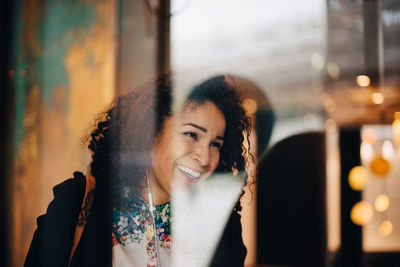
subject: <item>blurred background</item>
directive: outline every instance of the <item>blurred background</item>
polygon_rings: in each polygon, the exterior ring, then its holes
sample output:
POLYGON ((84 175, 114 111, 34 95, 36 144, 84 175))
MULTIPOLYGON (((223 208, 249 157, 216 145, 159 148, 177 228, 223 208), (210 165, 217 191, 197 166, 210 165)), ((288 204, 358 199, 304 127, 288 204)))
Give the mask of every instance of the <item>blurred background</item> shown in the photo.
POLYGON ((152 78, 159 72, 172 71, 175 77, 175 89, 183 91, 211 76, 228 73, 232 83, 238 87, 249 115, 253 117, 254 127, 252 139, 258 142, 252 149, 258 163, 248 168, 259 181, 248 188, 242 202, 243 237, 248 251, 245 266, 400 266, 400 112, 400 79, 400 2, 396 0, 286 0, 276 1, 254 0, 245 1, 233 0, 102 0, 46 1, 6 1, 2 9, 2 35, 1 82, 0 195, 1 266, 22 266, 36 225, 36 217, 43 213, 52 198, 51 187, 71 176, 74 170, 86 171, 90 154, 80 143, 80 138, 88 133, 92 121, 115 96, 122 94, 152 78))

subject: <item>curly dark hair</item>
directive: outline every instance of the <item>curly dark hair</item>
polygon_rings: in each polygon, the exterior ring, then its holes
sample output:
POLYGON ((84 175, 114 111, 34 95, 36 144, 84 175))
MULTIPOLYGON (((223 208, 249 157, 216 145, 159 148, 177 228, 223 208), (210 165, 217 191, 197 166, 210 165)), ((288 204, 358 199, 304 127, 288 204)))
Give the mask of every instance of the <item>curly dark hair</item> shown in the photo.
MULTIPOLYGON (((146 168, 151 162, 150 154, 156 137, 162 130, 165 119, 173 115, 172 106, 173 91, 170 74, 160 74, 156 80, 150 81, 126 94, 117 98, 98 120, 94 129, 88 138, 89 142, 88 147, 92 154, 92 160, 90 164, 90 174, 94 176, 98 185, 111 180, 113 207, 121 207, 122 196, 127 195, 131 197, 138 196, 143 189, 143 177, 145 177, 146 168)), ((213 102, 224 115, 226 122, 224 144, 220 152, 220 161, 216 171, 225 173, 246 172, 245 168, 250 146, 249 139, 251 124, 242 107, 240 99, 234 88, 225 81, 225 76, 217 76, 195 86, 186 99, 185 104, 196 104, 200 105, 207 101, 213 102), (247 148, 243 143, 247 141, 247 148)))

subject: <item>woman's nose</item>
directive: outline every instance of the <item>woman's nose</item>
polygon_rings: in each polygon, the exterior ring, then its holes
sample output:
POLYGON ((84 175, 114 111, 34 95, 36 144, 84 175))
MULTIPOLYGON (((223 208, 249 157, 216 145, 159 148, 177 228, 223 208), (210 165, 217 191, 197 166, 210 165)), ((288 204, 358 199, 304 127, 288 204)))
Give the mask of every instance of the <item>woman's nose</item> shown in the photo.
POLYGON ((205 167, 203 166, 208 166, 210 161, 210 153, 209 146, 207 145, 202 144, 198 144, 193 154, 194 159, 199 162, 200 166, 205 167))

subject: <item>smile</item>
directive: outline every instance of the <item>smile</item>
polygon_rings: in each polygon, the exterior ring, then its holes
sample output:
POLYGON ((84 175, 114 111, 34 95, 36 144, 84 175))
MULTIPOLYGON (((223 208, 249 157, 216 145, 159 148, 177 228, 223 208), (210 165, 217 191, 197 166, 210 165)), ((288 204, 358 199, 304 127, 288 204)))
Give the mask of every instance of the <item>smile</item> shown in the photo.
POLYGON ((201 172, 196 171, 187 167, 181 165, 177 165, 178 169, 179 169, 183 172, 188 176, 191 178, 196 179, 200 177, 201 173, 201 172))

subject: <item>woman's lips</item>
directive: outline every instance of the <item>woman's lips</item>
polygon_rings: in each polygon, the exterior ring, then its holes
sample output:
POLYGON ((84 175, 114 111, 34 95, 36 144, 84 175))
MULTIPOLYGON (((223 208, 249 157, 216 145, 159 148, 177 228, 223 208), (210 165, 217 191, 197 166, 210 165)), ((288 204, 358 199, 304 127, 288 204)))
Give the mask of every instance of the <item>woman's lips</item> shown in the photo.
POLYGON ((200 177, 202 173, 198 171, 192 169, 188 167, 181 165, 177 165, 177 168, 187 177, 191 179, 187 179, 191 182, 194 182, 196 180, 200 177))

